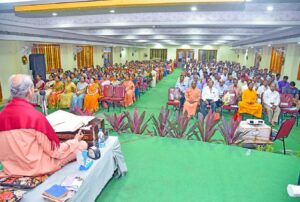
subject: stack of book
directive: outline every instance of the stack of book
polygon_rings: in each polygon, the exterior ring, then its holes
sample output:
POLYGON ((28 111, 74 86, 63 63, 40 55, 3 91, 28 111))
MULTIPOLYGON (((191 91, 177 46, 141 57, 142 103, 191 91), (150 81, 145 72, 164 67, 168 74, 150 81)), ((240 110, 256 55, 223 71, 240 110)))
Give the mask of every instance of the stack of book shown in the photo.
POLYGON ((83 181, 83 179, 79 177, 66 177, 63 182, 59 185, 56 184, 44 191, 42 195, 44 199, 45 199, 52 202, 63 202, 71 198, 79 189, 83 181))
POLYGON ((42 195, 46 200, 56 202, 63 202, 70 198, 69 195, 69 190, 67 189, 63 186, 55 184, 56 185, 54 185, 48 189, 44 191, 42 195))

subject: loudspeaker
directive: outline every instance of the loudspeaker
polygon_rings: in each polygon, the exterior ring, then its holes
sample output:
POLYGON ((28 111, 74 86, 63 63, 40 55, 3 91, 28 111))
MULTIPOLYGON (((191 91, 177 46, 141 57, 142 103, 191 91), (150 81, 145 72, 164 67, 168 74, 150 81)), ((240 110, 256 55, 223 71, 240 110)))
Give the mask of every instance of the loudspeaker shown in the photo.
POLYGON ((34 78, 35 78, 37 74, 39 74, 41 75, 43 80, 46 81, 46 67, 44 54, 32 54, 30 55, 29 56, 29 62, 30 70, 32 70, 33 79, 34 78))

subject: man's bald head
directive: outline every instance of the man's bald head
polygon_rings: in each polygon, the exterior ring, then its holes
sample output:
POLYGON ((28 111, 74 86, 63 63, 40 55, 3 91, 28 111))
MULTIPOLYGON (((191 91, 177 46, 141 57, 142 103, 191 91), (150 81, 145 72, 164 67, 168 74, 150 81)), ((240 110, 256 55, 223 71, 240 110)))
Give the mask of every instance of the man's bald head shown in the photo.
POLYGON ((32 98, 34 91, 34 85, 30 76, 22 74, 15 74, 17 75, 12 75, 9 79, 9 83, 11 95, 12 98, 21 98, 29 100, 32 98))

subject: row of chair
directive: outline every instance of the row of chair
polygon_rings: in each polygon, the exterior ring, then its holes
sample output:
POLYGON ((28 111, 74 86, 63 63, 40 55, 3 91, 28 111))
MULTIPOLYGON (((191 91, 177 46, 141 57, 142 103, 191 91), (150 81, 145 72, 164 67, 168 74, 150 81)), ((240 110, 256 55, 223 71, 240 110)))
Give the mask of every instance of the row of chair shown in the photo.
MULTIPOLYGON (((286 151, 285 140, 289 135, 292 129, 296 122, 298 127, 298 110, 292 108, 293 104, 293 99, 292 95, 286 94, 280 94, 280 99, 281 101, 280 106, 281 110, 281 114, 288 114, 292 117, 283 121, 282 122, 278 131, 272 129, 271 139, 273 142, 277 140, 278 140, 282 141, 284 154, 286 154, 286 151)), ((168 89, 168 94, 167 109, 169 105, 170 105, 174 107, 179 108, 180 103, 179 100, 180 96, 180 92, 178 88, 172 87, 168 89)), ((234 94, 229 94, 232 96, 229 103, 227 105, 223 105, 221 108, 221 115, 224 109, 228 111, 232 110, 235 111, 238 109, 237 102, 237 96, 234 94)))
POLYGON ((110 85, 105 85, 103 88, 103 97, 99 100, 102 104, 103 102, 107 103, 108 107, 108 112, 112 103, 115 108, 115 104, 118 103, 121 111, 122 104, 122 102, 125 109, 124 103, 125 95, 125 87, 121 85, 116 86, 110 85))
MULTIPOLYGON (((280 120, 282 123, 283 117, 284 116, 291 116, 296 117, 296 122, 298 127, 298 119, 299 115, 298 110, 299 109, 293 108, 293 99, 292 95, 288 94, 280 94, 280 106, 279 106, 281 110, 280 120)), ((180 102, 178 101, 180 96, 180 91, 178 88, 172 87, 168 89, 168 100, 166 104, 167 109, 169 105, 170 105, 178 109, 180 102)), ((238 110, 237 100, 237 96, 233 93, 230 94, 231 97, 230 102, 221 106, 221 114, 223 114, 223 110, 230 111, 234 111, 238 110)))

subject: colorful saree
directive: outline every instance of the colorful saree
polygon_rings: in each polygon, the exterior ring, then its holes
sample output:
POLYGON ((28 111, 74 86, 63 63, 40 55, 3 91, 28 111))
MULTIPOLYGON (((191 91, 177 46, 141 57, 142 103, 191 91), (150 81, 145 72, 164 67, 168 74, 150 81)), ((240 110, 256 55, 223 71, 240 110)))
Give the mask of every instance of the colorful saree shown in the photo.
POLYGON ((63 92, 64 88, 64 83, 59 81, 60 82, 55 82, 53 85, 52 91, 49 96, 48 99, 48 106, 50 109, 57 108, 58 106, 59 98, 61 93, 63 92))
POLYGON ((62 108, 70 108, 72 100, 73 93, 76 92, 76 85, 72 82, 65 84, 65 88, 64 92, 60 95, 59 103, 59 107, 62 108))
POLYGON ((99 105, 98 101, 100 97, 100 89, 98 83, 92 83, 91 85, 90 83, 87 89, 87 93, 84 99, 84 111, 88 110, 89 112, 93 112, 98 111, 99 107, 99 105))

